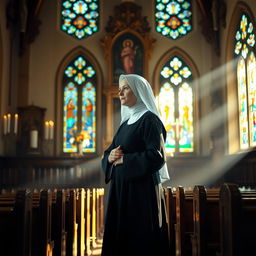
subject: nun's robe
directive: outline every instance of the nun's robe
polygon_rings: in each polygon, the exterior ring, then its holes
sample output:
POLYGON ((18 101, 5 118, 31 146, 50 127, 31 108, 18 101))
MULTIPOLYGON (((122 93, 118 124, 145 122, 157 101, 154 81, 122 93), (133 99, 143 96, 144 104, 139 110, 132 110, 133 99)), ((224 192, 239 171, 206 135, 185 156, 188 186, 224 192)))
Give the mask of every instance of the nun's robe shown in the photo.
POLYGON ((161 151, 161 133, 166 138, 166 131, 161 121, 156 115, 148 111, 134 123, 129 125, 125 122, 120 126, 110 146, 104 153, 102 161, 102 167, 105 174, 105 180, 107 184, 110 180, 110 187, 108 197, 108 203, 105 221, 105 226, 102 251, 102 256, 155 256, 168 255, 169 246, 164 204, 162 197, 161 212, 162 217, 159 214, 159 202, 157 198, 156 187, 161 186, 158 171, 164 164, 164 157, 161 151), (108 157, 112 149, 117 148, 120 144, 124 154, 123 164, 114 166, 108 162, 108 157))

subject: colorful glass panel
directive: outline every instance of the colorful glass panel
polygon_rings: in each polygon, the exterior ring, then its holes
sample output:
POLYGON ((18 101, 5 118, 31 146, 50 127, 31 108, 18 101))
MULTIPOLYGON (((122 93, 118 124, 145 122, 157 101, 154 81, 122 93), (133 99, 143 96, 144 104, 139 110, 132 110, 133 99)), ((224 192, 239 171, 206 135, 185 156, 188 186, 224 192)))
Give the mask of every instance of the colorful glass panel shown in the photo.
POLYGON ((161 87, 159 97, 160 106, 159 107, 161 116, 167 133, 166 142, 165 147, 166 145, 166 152, 168 153, 175 152, 176 143, 175 140, 176 134, 175 136, 176 131, 174 123, 175 123, 175 117, 174 115, 175 105, 174 90, 169 82, 167 82, 161 87))
POLYGON ((250 139, 250 145, 255 147, 256 143, 256 62, 255 53, 251 52, 248 59, 247 66, 247 74, 248 88, 248 92, 249 112, 249 121, 250 139))
POLYGON ((83 152, 95 152, 96 150, 96 91, 94 86, 91 82, 87 82, 83 88, 82 97, 83 106, 82 107, 82 131, 84 139, 83 144, 83 152))
POLYGON ((166 37, 174 39, 180 38, 188 33, 192 30, 192 12, 191 1, 187 0, 155 0, 155 15, 156 31, 166 37))
POLYGON ((164 65, 160 73, 160 82, 162 85, 159 96, 159 109, 167 132, 166 151, 167 153, 180 152, 194 152, 194 121, 193 117, 194 113, 193 106, 193 91, 190 85, 192 81, 192 71, 181 58, 174 56, 164 65))
POLYGON ((246 60, 249 50, 249 46, 252 47, 254 47, 255 43, 255 34, 253 30, 254 30, 252 22, 251 23, 249 19, 244 13, 241 18, 238 30, 237 30, 235 38, 236 42, 234 52, 236 55, 240 55, 241 54, 246 60))
POLYGON ((68 34, 76 38, 80 39, 88 37, 92 35, 99 30, 99 0, 63 0, 61 8, 61 29, 68 34))
POLYGON ((246 74, 246 70, 244 58, 240 57, 238 62, 237 69, 238 90, 239 111, 239 119, 240 139, 240 147, 244 149, 244 148, 248 148, 249 144, 248 137, 248 118, 247 99, 247 95, 246 74))
POLYGON ((73 142, 73 137, 74 131, 78 130, 77 129, 77 119, 78 121, 77 113, 78 91, 76 86, 73 82, 69 82, 64 88, 64 94, 63 123, 63 151, 66 152, 76 152, 76 148, 73 142))
POLYGON ((240 142, 240 146, 242 149, 246 149, 250 146, 256 146, 256 102, 255 104, 256 96, 256 91, 255 78, 256 74, 255 55, 255 32, 253 24, 250 19, 246 14, 242 14, 241 17, 238 28, 235 35, 235 39, 234 54, 239 57, 236 68, 237 76, 238 98, 239 120, 240 142))
POLYGON ((95 89, 96 72, 91 64, 82 56, 77 56, 67 67, 64 71, 63 81, 64 87, 64 98, 63 121, 63 152, 77 152, 77 142, 78 136, 83 146, 83 152, 96 152, 96 87, 95 89))
POLYGON ((192 73, 188 66, 185 65, 182 60, 175 56, 164 66, 161 72, 162 77, 167 79, 176 86, 180 84, 186 79, 190 77, 192 73))
POLYGON ((179 133, 178 137, 179 141, 179 148, 180 152, 193 152, 194 145, 193 144, 193 92, 191 87, 188 83, 184 83, 180 86, 178 94, 179 104, 179 133))

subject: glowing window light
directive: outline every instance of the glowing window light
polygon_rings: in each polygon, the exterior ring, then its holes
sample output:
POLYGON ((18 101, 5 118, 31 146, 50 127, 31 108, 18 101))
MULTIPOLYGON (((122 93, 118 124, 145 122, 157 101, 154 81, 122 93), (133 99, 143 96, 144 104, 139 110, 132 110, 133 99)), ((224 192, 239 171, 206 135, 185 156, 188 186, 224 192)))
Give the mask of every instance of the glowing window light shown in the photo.
POLYGON ((238 28, 235 35, 234 55, 238 58, 236 69, 237 79, 238 101, 238 107, 240 143, 240 149, 246 149, 256 145, 256 102, 255 104, 256 96, 256 74, 255 45, 255 34, 253 24, 250 19, 246 14, 242 14, 241 17, 238 28))
POLYGON ((248 139, 248 117, 247 96, 247 92, 246 75, 245 60, 241 57, 238 62, 237 68, 238 88, 239 109, 239 118, 240 138, 240 144, 241 148, 248 148, 249 144, 248 139))
POLYGON ((159 74, 161 86, 159 96, 159 107, 161 116, 167 132, 166 147, 166 152, 171 154, 175 152, 180 152, 185 153, 190 152, 194 152, 194 112, 193 105, 194 99, 193 90, 191 86, 192 78, 192 71, 181 58, 175 56, 170 58, 163 67, 159 74))

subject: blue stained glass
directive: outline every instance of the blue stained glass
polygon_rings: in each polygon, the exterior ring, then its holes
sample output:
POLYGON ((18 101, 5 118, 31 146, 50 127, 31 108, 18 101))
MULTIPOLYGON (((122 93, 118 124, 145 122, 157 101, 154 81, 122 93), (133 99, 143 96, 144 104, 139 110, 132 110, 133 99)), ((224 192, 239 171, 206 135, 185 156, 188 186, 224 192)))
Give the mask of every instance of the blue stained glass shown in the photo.
POLYGON ((82 39, 90 36, 99 30, 99 0, 79 0, 81 1, 73 0, 65 0, 62 5, 61 14, 61 29, 67 33, 67 34, 79 39, 82 39))
POLYGON ((95 105, 96 95, 95 88, 91 82, 87 82, 83 89, 83 98, 82 119, 82 131, 84 138, 83 147, 83 151, 86 152, 95 152, 96 148, 96 103, 95 105))
POLYGON ((164 36, 169 37, 173 39, 177 39, 189 33, 192 29, 192 11, 191 4, 189 0, 182 0, 184 1, 178 0, 155 0, 155 15, 156 31, 164 36))
POLYGON ((239 26, 235 35, 236 43, 235 47, 234 52, 236 55, 242 54, 243 57, 246 58, 249 50, 248 46, 249 47, 253 47, 255 43, 255 35, 253 29, 253 24, 250 22, 249 17, 248 17, 244 14, 243 14, 240 21, 239 26))
POLYGON ((63 123, 63 152, 70 153, 77 152, 77 144, 76 139, 78 135, 83 138, 83 152, 96 152, 96 86, 95 88, 96 80, 96 72, 90 62, 82 56, 79 56, 71 62, 64 71, 63 81, 64 87, 63 123))

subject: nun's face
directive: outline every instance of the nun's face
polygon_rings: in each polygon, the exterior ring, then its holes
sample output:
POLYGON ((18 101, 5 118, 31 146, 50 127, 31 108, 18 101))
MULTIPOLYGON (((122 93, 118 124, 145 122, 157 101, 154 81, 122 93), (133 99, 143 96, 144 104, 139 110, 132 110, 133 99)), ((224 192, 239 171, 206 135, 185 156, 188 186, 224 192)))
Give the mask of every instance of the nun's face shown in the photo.
POLYGON ((119 87, 119 97, 122 105, 130 107, 136 104, 137 99, 125 78, 120 82, 119 87))

